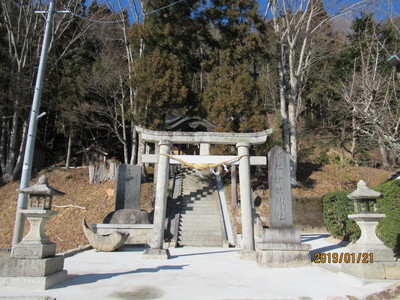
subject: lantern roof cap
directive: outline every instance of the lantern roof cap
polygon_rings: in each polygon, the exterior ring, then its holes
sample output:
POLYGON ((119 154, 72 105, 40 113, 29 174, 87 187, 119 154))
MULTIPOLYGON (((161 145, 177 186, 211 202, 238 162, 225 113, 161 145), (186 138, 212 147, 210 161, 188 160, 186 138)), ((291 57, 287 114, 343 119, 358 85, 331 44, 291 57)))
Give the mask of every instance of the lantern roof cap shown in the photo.
POLYGON ((39 179, 37 183, 35 185, 25 188, 16 190, 18 191, 18 192, 26 194, 50 195, 63 196, 65 193, 58 190, 48 185, 48 178, 44 175, 42 175, 39 179))
POLYGON ((370 199, 376 199, 381 197, 381 193, 373 190, 369 188, 368 187, 365 181, 361 180, 360 180, 357 185, 357 189, 351 193, 347 196, 348 198, 353 200, 370 199))

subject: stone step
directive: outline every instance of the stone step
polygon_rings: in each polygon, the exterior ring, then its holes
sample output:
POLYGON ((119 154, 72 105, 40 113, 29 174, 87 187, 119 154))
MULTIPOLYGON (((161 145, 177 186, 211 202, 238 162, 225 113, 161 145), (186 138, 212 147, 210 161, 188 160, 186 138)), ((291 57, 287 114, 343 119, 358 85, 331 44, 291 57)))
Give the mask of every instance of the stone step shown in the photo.
POLYGON ((214 202, 204 203, 198 202, 200 203, 186 202, 182 202, 182 207, 197 207, 201 208, 208 207, 218 207, 218 203, 214 202))
POLYGON ((223 242, 221 238, 220 240, 216 241, 211 240, 188 240, 178 241, 179 245, 183 246, 200 247, 221 247, 223 246, 223 242))
POLYGON ((199 211, 203 212, 212 211, 217 211, 218 206, 203 206, 201 207, 195 206, 191 207, 181 207, 181 210, 186 211, 199 211))
POLYGON ((210 242, 217 242, 222 241, 222 237, 220 236, 208 236, 201 235, 197 236, 178 236, 178 241, 188 242, 192 242, 206 240, 210 242))
POLYGON ((189 228, 183 228, 180 230, 178 235, 191 236, 204 236, 204 237, 208 236, 208 233, 210 233, 210 236, 221 236, 221 229, 218 227, 209 227, 198 229, 200 228, 191 227, 189 228))
POLYGON ((183 192, 181 208, 181 216, 179 222, 179 229, 178 238, 179 244, 183 246, 210 247, 221 247, 223 244, 221 229, 220 219, 219 204, 216 192, 217 191, 214 184, 210 183, 195 175, 187 175, 183 181, 183 192))
POLYGON ((182 205, 181 210, 186 211, 218 211, 218 207, 216 206, 187 206, 183 206, 182 205))
POLYGON ((180 226, 197 226, 201 228, 204 227, 216 226, 220 224, 221 223, 219 219, 210 219, 206 221, 200 221, 197 219, 181 219, 179 223, 180 223, 180 226))
POLYGON ((220 224, 217 223, 211 224, 204 226, 199 226, 198 224, 194 223, 190 224, 182 224, 180 229, 179 230, 180 232, 199 231, 221 231, 221 227, 220 224))
POLYGON ((211 213, 207 214, 201 214, 201 216, 194 211, 186 211, 186 213, 182 213, 181 216, 181 220, 191 219, 195 219, 199 221, 201 220, 202 221, 206 222, 210 220, 218 220, 220 219, 220 215, 216 212, 212 211, 211 213))
POLYGON ((213 237, 217 237, 221 238, 222 236, 220 230, 192 230, 188 231, 180 231, 178 234, 179 237, 183 237, 187 238, 198 237, 207 238, 212 236, 213 237))
POLYGON ((185 198, 182 202, 183 204, 190 205, 215 205, 219 203, 214 199, 210 199, 194 200, 185 200, 185 198))
POLYGON ((215 216, 219 216, 219 210, 215 208, 192 208, 194 209, 189 208, 187 209, 182 209, 181 212, 182 215, 197 215, 201 214, 207 216, 205 215, 215 216))
POLYGON ((218 211, 212 210, 205 211, 193 210, 187 210, 185 211, 181 211, 181 216, 187 215, 190 216, 194 216, 200 220, 201 220, 202 216, 212 216, 219 217, 219 215, 218 211))
POLYGON ((214 202, 205 203, 199 202, 201 203, 186 202, 182 202, 182 207, 201 207, 199 208, 208 207, 218 207, 218 203, 214 202))
POLYGON ((197 198, 183 198, 182 203, 187 204, 192 204, 197 205, 204 204, 202 205, 211 204, 216 204, 217 202, 217 200, 215 199, 197 198))
POLYGON ((180 219, 180 223, 186 223, 184 222, 193 223, 197 223, 201 226, 203 224, 205 225, 211 223, 220 223, 220 220, 218 216, 216 215, 201 215, 201 216, 194 214, 184 215, 182 214, 180 219))
POLYGON ((216 204, 200 205, 194 204, 184 205, 184 203, 181 207, 181 209, 190 210, 199 209, 197 210, 206 209, 218 209, 218 206, 216 204))
POLYGON ((183 185, 183 190, 182 188, 183 193, 185 196, 198 197, 205 197, 213 195, 216 191, 218 189, 208 189, 204 190, 203 187, 199 186, 191 186, 183 185))

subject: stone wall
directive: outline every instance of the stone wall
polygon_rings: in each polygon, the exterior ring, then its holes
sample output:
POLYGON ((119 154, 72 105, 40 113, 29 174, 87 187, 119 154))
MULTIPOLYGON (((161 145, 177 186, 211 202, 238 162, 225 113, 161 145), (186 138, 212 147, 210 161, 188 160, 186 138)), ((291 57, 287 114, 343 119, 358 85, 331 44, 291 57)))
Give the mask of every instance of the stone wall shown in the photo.
MULTIPOLYGON (((302 232, 313 233, 313 232, 317 233, 328 232, 324 224, 323 220, 322 201, 322 197, 312 197, 308 196, 301 197, 297 196, 293 196, 293 222, 294 228, 301 230, 302 232)), ((261 219, 264 226, 270 226, 269 207, 264 207, 264 211, 267 211, 267 215, 262 214, 261 219)), ((269 202, 268 198, 262 201, 266 201, 269 202)))
POLYGON ((304 232, 328 232, 324 224, 323 220, 322 201, 322 197, 299 197, 293 196, 293 223, 295 228, 299 229, 304 232))

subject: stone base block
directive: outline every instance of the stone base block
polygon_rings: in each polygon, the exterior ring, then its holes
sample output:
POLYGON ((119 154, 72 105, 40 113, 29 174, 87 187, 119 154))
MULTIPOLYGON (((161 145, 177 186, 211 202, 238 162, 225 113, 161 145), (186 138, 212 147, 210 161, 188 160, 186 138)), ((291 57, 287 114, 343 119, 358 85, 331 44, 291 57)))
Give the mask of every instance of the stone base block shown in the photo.
POLYGON ((237 252, 237 257, 242 260, 255 260, 256 256, 256 251, 254 250, 241 250, 237 252))
POLYGON ((142 255, 142 258, 149 259, 168 259, 170 258, 170 254, 168 249, 159 249, 149 248, 144 251, 142 255))
POLYGON ((4 258, 0 260, 0 276, 5 277, 44 277, 59 272, 63 270, 64 262, 64 256, 54 256, 54 257, 42 259, 30 259, 8 258, 4 258))
POLYGON ((269 228, 263 230, 263 242, 265 243, 286 244, 300 244, 301 242, 301 233, 298 229, 288 228, 269 228))
POLYGON ((400 280, 400 262, 385 262, 384 265, 385 267, 386 279, 391 280, 400 280))
POLYGON ((67 279, 67 271, 64 270, 59 272, 52 274, 48 276, 40 277, 0 277, 0 289, 7 290, 11 290, 15 289, 22 290, 45 290, 53 286, 58 284, 67 279))
POLYGON ((54 256, 56 253, 56 245, 53 243, 33 243, 23 242, 23 241, 19 243, 12 249, 11 256, 14 258, 19 258, 26 259, 24 258, 40 259, 54 256))
POLYGON ((265 267, 298 267, 309 266, 311 265, 311 261, 309 253, 310 245, 294 244, 274 244, 260 243, 257 244, 256 257, 256 261, 258 265, 265 267))
POLYGON ((373 253, 373 262, 394 262, 394 254, 392 250, 384 245, 383 243, 381 244, 359 244, 355 243, 357 244, 351 244, 348 246, 350 250, 350 252, 355 253, 356 258, 360 253, 364 254, 365 253, 373 253))
POLYGON ((400 263, 396 262, 374 262, 372 263, 342 263, 341 268, 342 272, 351 275, 365 279, 377 279, 400 280, 400 263))

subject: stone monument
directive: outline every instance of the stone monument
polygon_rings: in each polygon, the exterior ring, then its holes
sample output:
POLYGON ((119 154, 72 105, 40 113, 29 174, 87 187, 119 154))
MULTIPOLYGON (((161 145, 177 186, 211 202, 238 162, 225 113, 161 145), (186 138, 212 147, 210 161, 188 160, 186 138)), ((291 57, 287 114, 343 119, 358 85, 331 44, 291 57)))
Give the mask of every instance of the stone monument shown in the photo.
POLYGON ((119 165, 118 167, 116 181, 115 204, 115 210, 126 209, 131 209, 140 210, 140 204, 141 182, 141 167, 132 165, 119 165))
POLYGON ((65 194, 49 186, 47 178, 42 175, 36 185, 23 189, 19 190, 20 193, 25 193, 29 195, 28 208, 20 211, 27 219, 30 224, 30 231, 22 240, 22 241, 13 247, 10 258, 5 258, 0 260, 0 287, 5 289, 10 288, 44 290, 54 285, 59 283, 67 278, 67 271, 63 270, 64 262, 64 257, 56 254, 56 245, 52 243, 45 233, 44 227, 48 220, 58 212, 51 210, 53 195, 62 195, 65 194))
POLYGON ((396 280, 400 279, 400 263, 394 261, 394 255, 392 249, 386 247, 382 241, 376 236, 376 228, 380 220, 387 216, 379 213, 376 203, 376 199, 382 196, 380 193, 368 188, 367 184, 361 180, 357 185, 357 190, 348 195, 348 198, 354 201, 354 207, 355 213, 348 216, 349 218, 354 220, 361 229, 361 235, 355 244, 349 244, 350 252, 346 253, 342 261, 341 266, 343 272, 351 275, 368 279, 389 279, 396 280))
POLYGON ((280 147, 276 145, 268 154, 268 176, 270 200, 270 228, 263 230, 263 241, 257 244, 256 251, 256 261, 260 266, 269 267, 289 267, 310 265, 311 262, 309 254, 310 245, 301 245, 301 236, 300 231, 293 228, 291 187, 290 180, 290 163, 289 154, 280 147))

